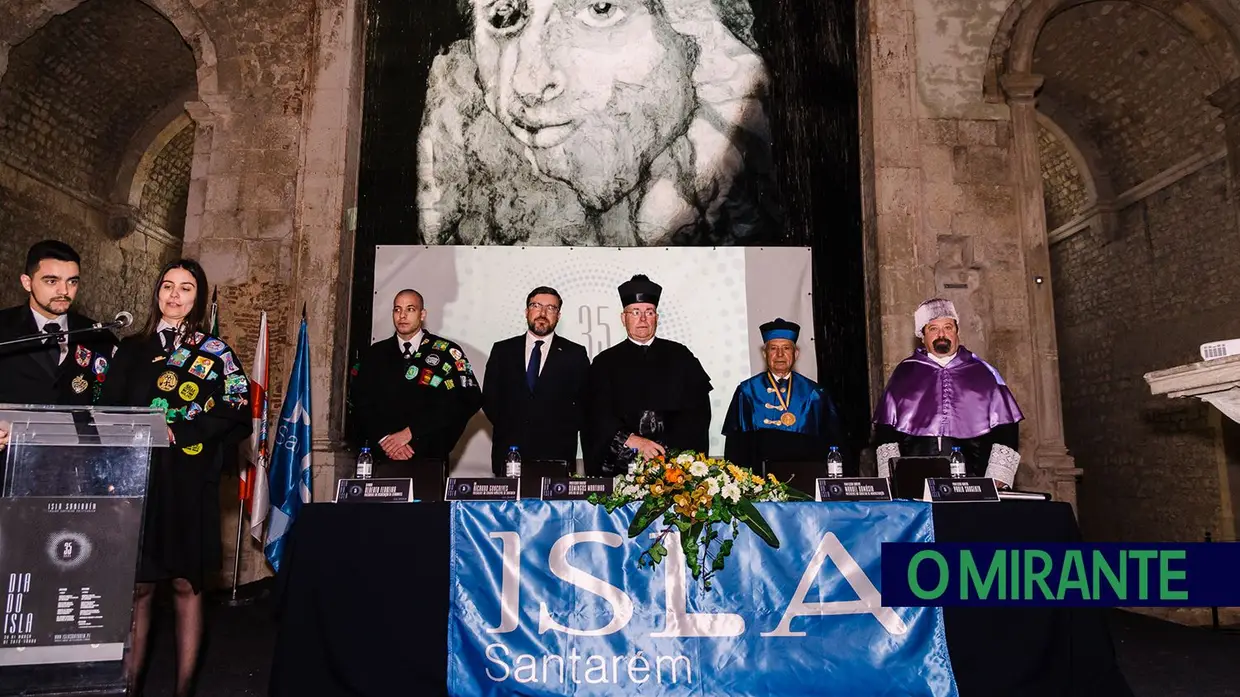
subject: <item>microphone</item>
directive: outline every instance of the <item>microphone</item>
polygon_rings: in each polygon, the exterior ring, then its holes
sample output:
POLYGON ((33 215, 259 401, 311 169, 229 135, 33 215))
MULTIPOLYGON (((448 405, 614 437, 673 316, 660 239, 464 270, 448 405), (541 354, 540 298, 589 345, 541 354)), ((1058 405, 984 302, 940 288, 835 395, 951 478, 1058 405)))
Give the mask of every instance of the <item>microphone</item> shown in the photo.
POLYGON ((90 330, 102 330, 122 328, 130 326, 134 319, 132 314, 127 311, 121 311, 117 313, 112 321, 107 323, 99 322, 94 323, 90 330))

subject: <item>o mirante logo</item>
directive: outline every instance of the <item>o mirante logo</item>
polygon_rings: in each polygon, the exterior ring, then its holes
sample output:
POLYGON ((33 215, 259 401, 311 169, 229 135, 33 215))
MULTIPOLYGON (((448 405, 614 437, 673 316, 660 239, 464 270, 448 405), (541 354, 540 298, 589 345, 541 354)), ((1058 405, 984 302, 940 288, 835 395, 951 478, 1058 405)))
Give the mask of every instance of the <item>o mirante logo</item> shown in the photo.
POLYGON ((1240 602, 1240 584, 1233 583, 1240 571, 1240 546, 1236 543, 1146 544, 1093 544, 1039 543, 995 544, 884 543, 882 549, 882 594, 885 607, 1055 605, 1114 607, 1121 606, 1230 606, 1240 602))

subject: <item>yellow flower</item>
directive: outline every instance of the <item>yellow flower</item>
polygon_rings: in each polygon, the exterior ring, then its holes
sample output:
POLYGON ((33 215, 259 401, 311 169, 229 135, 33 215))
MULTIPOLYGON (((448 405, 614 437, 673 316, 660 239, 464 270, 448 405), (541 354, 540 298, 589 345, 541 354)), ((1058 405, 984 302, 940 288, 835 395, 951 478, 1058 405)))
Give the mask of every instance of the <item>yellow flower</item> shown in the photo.
POLYGON ((773 473, 771 473, 767 475, 769 479, 772 484, 777 484, 779 483, 777 479, 773 473))
POLYGON ((762 484, 764 480, 760 476, 756 475, 752 475, 751 478, 754 484, 758 485, 762 484))
POLYGON ((653 495, 658 496, 663 494, 666 488, 660 483, 656 482, 650 486, 650 491, 653 495))

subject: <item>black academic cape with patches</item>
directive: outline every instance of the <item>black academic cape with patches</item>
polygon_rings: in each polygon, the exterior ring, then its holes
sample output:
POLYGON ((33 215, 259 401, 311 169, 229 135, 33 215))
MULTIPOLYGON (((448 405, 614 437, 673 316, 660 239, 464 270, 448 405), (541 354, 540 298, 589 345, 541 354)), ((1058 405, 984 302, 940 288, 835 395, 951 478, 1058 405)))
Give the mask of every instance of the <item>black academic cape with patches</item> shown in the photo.
POLYGON ((708 451, 711 412, 709 394, 712 388, 709 377, 698 360, 685 345, 657 337, 649 346, 644 347, 628 339, 600 353, 591 366, 587 421, 583 432, 586 472, 592 476, 611 476, 624 471, 631 456, 623 444, 631 433, 655 440, 670 450, 708 451))
POLYGON ((378 442, 385 436, 408 427, 412 435, 410 443, 415 457, 447 461, 470 419, 482 407, 482 393, 467 356, 457 343, 426 332, 411 359, 404 359, 396 336, 374 343, 363 356, 354 383, 356 402, 362 431, 377 461, 385 456, 378 442))
POLYGON ((239 359, 229 346, 217 338, 199 333, 189 336, 171 352, 164 350, 159 334, 128 337, 119 346, 100 400, 106 405, 162 408, 176 444, 152 450, 138 582, 151 582, 172 578, 186 578, 200 591, 208 578, 221 568, 220 481, 224 450, 242 442, 252 430, 248 379, 239 359))
MULTIPOLYGON (((56 364, 59 349, 34 342, 0 348, 0 403, 20 404, 88 406, 98 400, 117 340, 111 332, 105 330, 77 334, 68 338, 68 352, 62 362, 56 364)), ((41 332, 27 303, 0 311, 0 341, 7 341, 41 332)), ((94 320, 71 311, 66 315, 69 331, 92 327, 94 320)))

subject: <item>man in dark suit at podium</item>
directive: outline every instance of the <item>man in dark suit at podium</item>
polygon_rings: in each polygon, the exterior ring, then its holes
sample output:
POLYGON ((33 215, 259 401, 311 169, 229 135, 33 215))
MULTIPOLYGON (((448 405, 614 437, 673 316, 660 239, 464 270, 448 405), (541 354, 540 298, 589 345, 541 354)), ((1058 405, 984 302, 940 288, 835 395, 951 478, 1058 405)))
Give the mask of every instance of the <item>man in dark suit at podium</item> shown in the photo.
POLYGON ((528 293, 525 309, 528 332, 494 343, 488 360, 483 387, 483 410, 493 425, 492 468, 496 476, 503 476, 505 456, 511 446, 517 446, 524 460, 565 460, 572 470, 576 460, 590 360, 584 347, 555 333, 562 305, 562 298, 554 288, 539 287, 528 293))
MULTIPOLYGON (((56 339, 50 335, 47 339, 0 347, 0 403, 20 404, 89 406, 97 399, 113 353, 117 338, 106 329, 56 339)), ((80 257, 74 249, 63 242, 47 240, 35 244, 29 249, 21 281, 28 294, 27 302, 0 311, 0 342, 38 334, 87 329, 96 323, 92 319, 70 310, 80 284, 80 257)))

